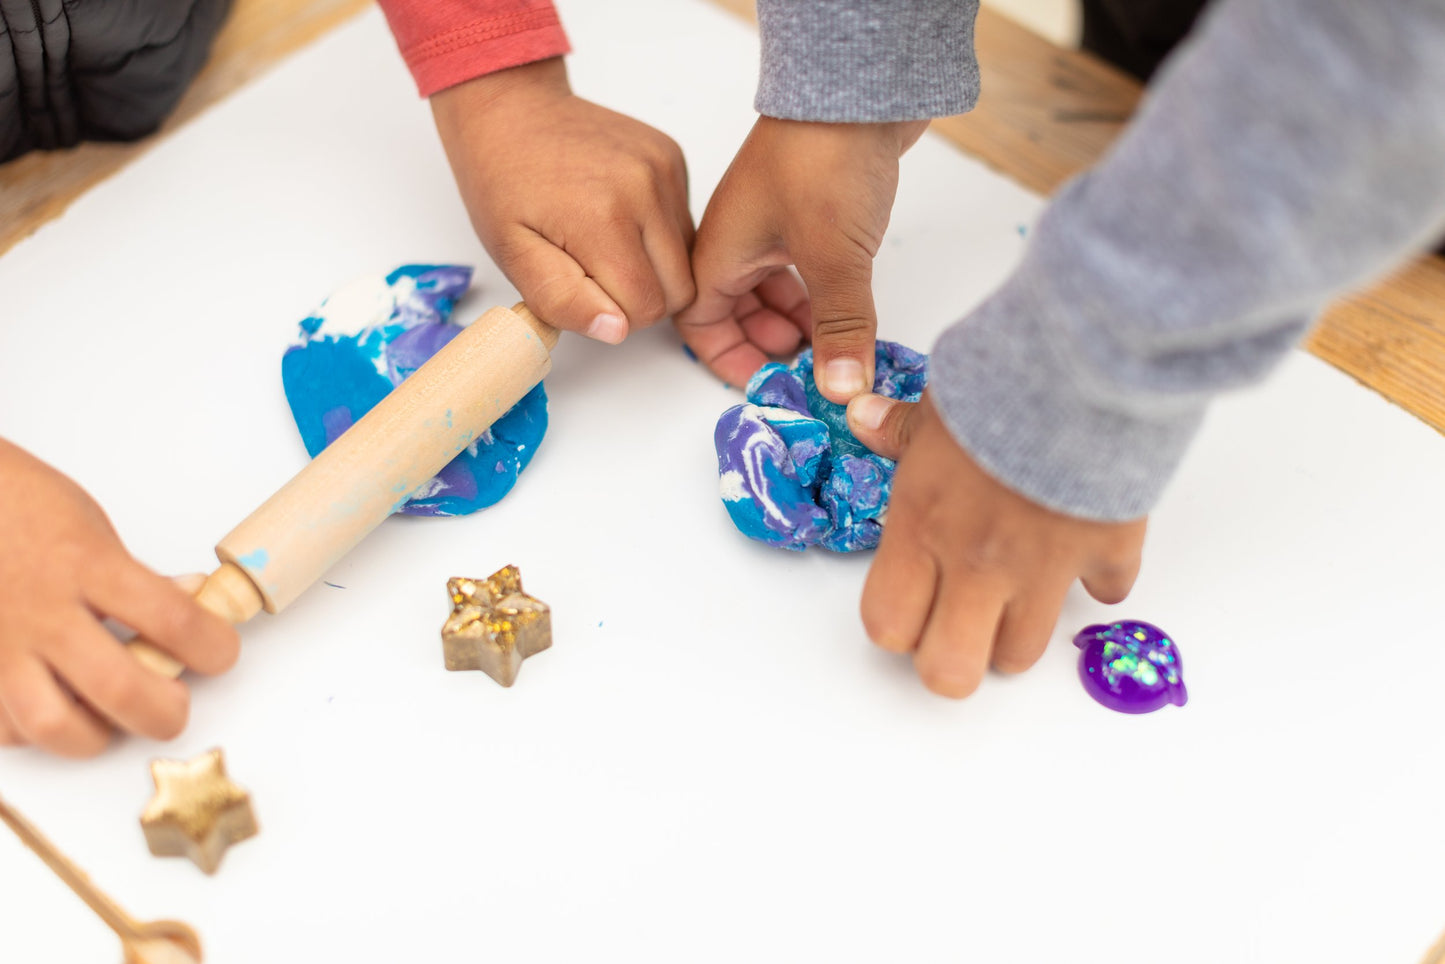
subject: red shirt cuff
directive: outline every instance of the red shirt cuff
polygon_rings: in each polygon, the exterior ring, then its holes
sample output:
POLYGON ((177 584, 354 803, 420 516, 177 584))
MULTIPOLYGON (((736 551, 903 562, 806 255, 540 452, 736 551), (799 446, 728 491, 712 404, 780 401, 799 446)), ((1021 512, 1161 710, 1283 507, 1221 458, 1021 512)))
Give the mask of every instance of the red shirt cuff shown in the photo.
POLYGON ((566 54, 571 50, 551 0, 379 0, 402 54, 422 96, 427 97, 443 89, 492 72, 566 54))

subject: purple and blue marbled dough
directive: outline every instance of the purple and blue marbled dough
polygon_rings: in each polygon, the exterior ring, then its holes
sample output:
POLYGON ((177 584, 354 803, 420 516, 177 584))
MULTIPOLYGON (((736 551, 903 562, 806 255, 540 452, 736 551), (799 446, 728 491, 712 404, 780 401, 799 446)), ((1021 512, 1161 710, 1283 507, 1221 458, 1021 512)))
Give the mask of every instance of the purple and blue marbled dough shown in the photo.
MULTIPOLYGON (((283 354, 282 373, 285 393, 308 453, 314 457, 463 329, 449 321, 455 303, 469 288, 472 268, 465 266, 404 265, 384 277, 362 279, 337 292, 300 323, 300 339, 283 354)), ((547 401, 540 384, 398 508, 410 515, 447 516, 468 514, 496 503, 510 490, 540 444, 547 427, 547 401)))
MULTIPOLYGON (((848 431, 845 407, 827 400, 818 392, 813 378, 811 349, 807 349, 790 366, 768 363, 747 383, 747 403, 729 408, 720 418, 714 434, 723 503, 737 528, 748 537, 782 548, 800 551, 814 544, 840 553, 874 548, 882 535, 881 517, 888 503, 895 463, 869 451, 848 431)), ((874 392, 914 403, 921 397, 927 378, 927 356, 895 343, 879 341, 876 348, 874 392)))

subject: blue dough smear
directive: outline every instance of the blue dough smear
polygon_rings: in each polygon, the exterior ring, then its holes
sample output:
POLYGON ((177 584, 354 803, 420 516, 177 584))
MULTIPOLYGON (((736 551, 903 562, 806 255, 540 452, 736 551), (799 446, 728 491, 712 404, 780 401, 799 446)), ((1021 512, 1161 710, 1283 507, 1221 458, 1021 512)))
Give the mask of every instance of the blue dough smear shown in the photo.
MULTIPOLYGON (((404 265, 384 277, 361 279, 332 296, 300 323, 299 339, 282 356, 282 376, 286 396, 308 454, 316 456, 463 329, 449 320, 456 302, 469 288, 472 272, 469 266, 404 265)), ((540 383, 397 509, 409 515, 448 516, 468 514, 496 503, 510 491, 538 448, 547 428, 547 398, 540 383)))

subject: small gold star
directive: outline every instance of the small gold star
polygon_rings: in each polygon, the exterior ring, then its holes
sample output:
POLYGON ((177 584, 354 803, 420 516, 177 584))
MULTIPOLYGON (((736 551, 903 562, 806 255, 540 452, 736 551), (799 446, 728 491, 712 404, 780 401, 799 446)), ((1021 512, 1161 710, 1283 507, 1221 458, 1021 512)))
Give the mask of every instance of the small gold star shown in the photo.
POLYGON ((454 607, 442 630, 445 667, 451 671, 480 669, 503 686, 511 686, 524 659, 551 646, 550 607, 522 591, 520 571, 510 564, 483 581, 458 577, 448 580, 448 591, 454 607))
POLYGON ((150 765, 156 791, 140 819, 151 853, 157 856, 187 856, 208 875, 215 872, 226 849, 231 845, 255 835, 258 830, 248 794, 228 778, 221 749, 215 749, 190 761, 156 760, 150 765))

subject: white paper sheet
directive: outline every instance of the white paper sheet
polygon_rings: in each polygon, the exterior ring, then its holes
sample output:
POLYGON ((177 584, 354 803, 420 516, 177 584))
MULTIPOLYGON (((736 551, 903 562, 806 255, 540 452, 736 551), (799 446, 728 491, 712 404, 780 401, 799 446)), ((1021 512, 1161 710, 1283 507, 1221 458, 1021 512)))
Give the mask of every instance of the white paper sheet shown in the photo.
MULTIPOLYGON (((855 616, 867 559, 771 551, 736 534, 717 497, 711 426, 736 396, 689 362, 665 327, 611 349, 565 338, 548 383, 554 427, 520 486, 503 504, 470 519, 389 521, 289 611, 245 626, 243 661, 226 678, 193 681, 193 723, 173 745, 128 739, 93 763, 0 752, 0 789, 140 919, 175 917, 196 925, 215 964, 298 961, 844 961, 1413 963, 1445 922, 1441 580, 1445 440, 1317 360, 1297 354, 1265 389, 1220 403, 1154 522, 1143 576, 1131 601, 1111 611, 1076 593, 1040 666, 956 704, 927 695, 906 662, 871 649, 855 616), (215 745, 255 800, 261 835, 232 849, 216 877, 148 854, 136 820, 149 795, 148 759, 191 756, 215 745), (510 562, 554 609, 555 649, 528 661, 514 690, 442 669, 439 638, 449 575, 485 575, 510 562), (1077 684, 1072 633, 1111 615, 1157 621, 1181 641, 1191 704, 1136 719, 1095 706, 1077 684)), ((415 260, 479 264, 473 313, 515 297, 472 236, 423 104, 416 100, 379 15, 368 13, 200 118, 0 260, 0 433, 53 462, 96 494, 136 554, 166 572, 209 568, 209 546, 304 463, 281 391, 278 362, 299 317, 350 277, 415 260)), ((698 0, 563 3, 577 90, 672 132, 689 154, 697 213, 751 122, 757 39, 749 28, 698 0)), ((1041 202, 931 138, 910 153, 876 280, 883 335, 921 347, 1004 277, 1041 202)), ((0 962, 113 961, 116 942, 17 842, 0 833, 0 962)))

